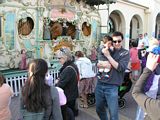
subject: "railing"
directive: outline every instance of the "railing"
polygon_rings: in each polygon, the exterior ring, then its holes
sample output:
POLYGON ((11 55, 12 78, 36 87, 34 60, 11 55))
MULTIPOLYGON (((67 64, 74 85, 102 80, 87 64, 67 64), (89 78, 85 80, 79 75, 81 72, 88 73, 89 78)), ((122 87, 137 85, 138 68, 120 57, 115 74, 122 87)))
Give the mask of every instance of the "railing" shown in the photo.
MULTIPOLYGON (((15 73, 14 75, 14 73, 6 75, 5 74, 6 79, 6 83, 10 85, 14 93, 14 96, 18 96, 18 95, 20 92, 21 88, 24 84, 26 79, 27 79, 27 71, 22 71, 19 73, 15 73)), ((49 74, 53 76, 53 79, 56 79, 58 76, 58 70, 49 69, 49 74)))
MULTIPOLYGON (((10 85, 13 90, 14 94, 14 96, 18 96, 20 92, 21 88, 24 84, 26 79, 27 79, 27 71, 22 71, 16 72, 12 71, 14 72, 5 74, 6 79, 6 83, 10 85)), ((52 74, 54 81, 58 76, 58 70, 54 69, 49 69, 49 71, 48 71, 51 76, 52 74)), ((93 62, 93 70, 96 74, 97 71, 97 68, 95 64, 93 62)))

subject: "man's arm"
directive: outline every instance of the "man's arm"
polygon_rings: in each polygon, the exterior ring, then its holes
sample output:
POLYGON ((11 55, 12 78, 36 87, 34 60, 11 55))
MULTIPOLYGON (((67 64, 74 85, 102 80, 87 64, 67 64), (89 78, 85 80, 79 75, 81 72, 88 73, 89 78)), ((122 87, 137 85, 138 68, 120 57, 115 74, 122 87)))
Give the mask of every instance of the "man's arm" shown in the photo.
POLYGON ((112 55, 105 56, 108 58, 108 59, 111 65, 116 69, 118 69, 118 62, 115 61, 111 56, 112 55))
POLYGON ((108 58, 108 60, 112 66, 116 69, 118 68, 118 62, 115 61, 110 54, 109 50, 107 49, 109 48, 106 48, 102 49, 103 54, 108 58))
POLYGON ((108 59, 110 63, 114 68, 120 72, 123 71, 125 71, 128 65, 129 59, 130 59, 129 55, 129 51, 125 50, 124 51, 120 53, 120 57, 119 61, 117 61, 111 56, 109 51, 107 50, 109 49, 104 49, 103 54, 104 52, 104 54, 108 59))

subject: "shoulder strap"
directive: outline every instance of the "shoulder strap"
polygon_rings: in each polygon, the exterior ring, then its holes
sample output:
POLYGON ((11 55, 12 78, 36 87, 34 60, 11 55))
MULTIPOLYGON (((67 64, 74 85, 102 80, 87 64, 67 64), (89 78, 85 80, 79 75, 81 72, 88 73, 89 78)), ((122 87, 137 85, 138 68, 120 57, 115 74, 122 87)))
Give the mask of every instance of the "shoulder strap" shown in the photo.
POLYGON ((66 66, 72 68, 75 72, 77 76, 77 72, 74 67, 69 65, 70 66, 66 66))
POLYGON ((75 71, 78 81, 80 78, 77 72, 73 66, 69 65, 70 66, 66 66, 71 68, 75 71))

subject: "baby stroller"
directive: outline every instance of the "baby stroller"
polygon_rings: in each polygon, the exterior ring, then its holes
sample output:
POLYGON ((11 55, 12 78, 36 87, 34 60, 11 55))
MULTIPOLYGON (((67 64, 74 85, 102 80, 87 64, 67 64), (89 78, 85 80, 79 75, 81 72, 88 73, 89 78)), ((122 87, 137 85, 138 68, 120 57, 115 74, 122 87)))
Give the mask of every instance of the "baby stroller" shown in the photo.
POLYGON ((131 72, 128 68, 125 72, 124 80, 121 86, 119 87, 118 92, 119 99, 118 100, 119 108, 121 108, 121 109, 125 107, 126 101, 123 97, 127 92, 129 92, 132 86, 131 76, 131 72))
MULTIPOLYGON (((118 100, 119 108, 121 108, 121 109, 125 107, 126 101, 123 97, 127 92, 129 92, 132 86, 131 76, 131 72, 130 69, 127 69, 125 72, 124 80, 121 86, 119 87, 118 92, 119 99, 118 100)), ((92 93, 87 95, 87 100, 88 106, 91 106, 95 104, 95 93, 92 93)))

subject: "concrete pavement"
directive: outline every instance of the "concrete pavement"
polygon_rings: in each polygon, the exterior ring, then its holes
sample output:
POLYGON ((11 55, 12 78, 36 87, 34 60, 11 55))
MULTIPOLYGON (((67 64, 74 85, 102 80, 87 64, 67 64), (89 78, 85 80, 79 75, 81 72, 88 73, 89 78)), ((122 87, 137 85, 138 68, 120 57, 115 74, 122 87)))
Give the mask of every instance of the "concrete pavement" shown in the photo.
MULTIPOLYGON (((95 106, 94 104, 93 106, 88 108, 89 109, 83 108, 79 108, 79 114, 77 118, 76 116, 76 120, 99 120, 99 119, 96 113, 95 106)), ((19 111, 19 101, 18 97, 13 97, 11 101, 11 106, 10 106, 12 114, 12 120, 18 120, 19 116, 20 116, 19 111)), ((129 117, 131 116, 126 116, 120 113, 123 113, 123 110, 119 110, 120 115, 119 113, 120 120, 133 120, 129 117)), ((130 112, 131 114, 133 113, 131 112, 130 112)))

